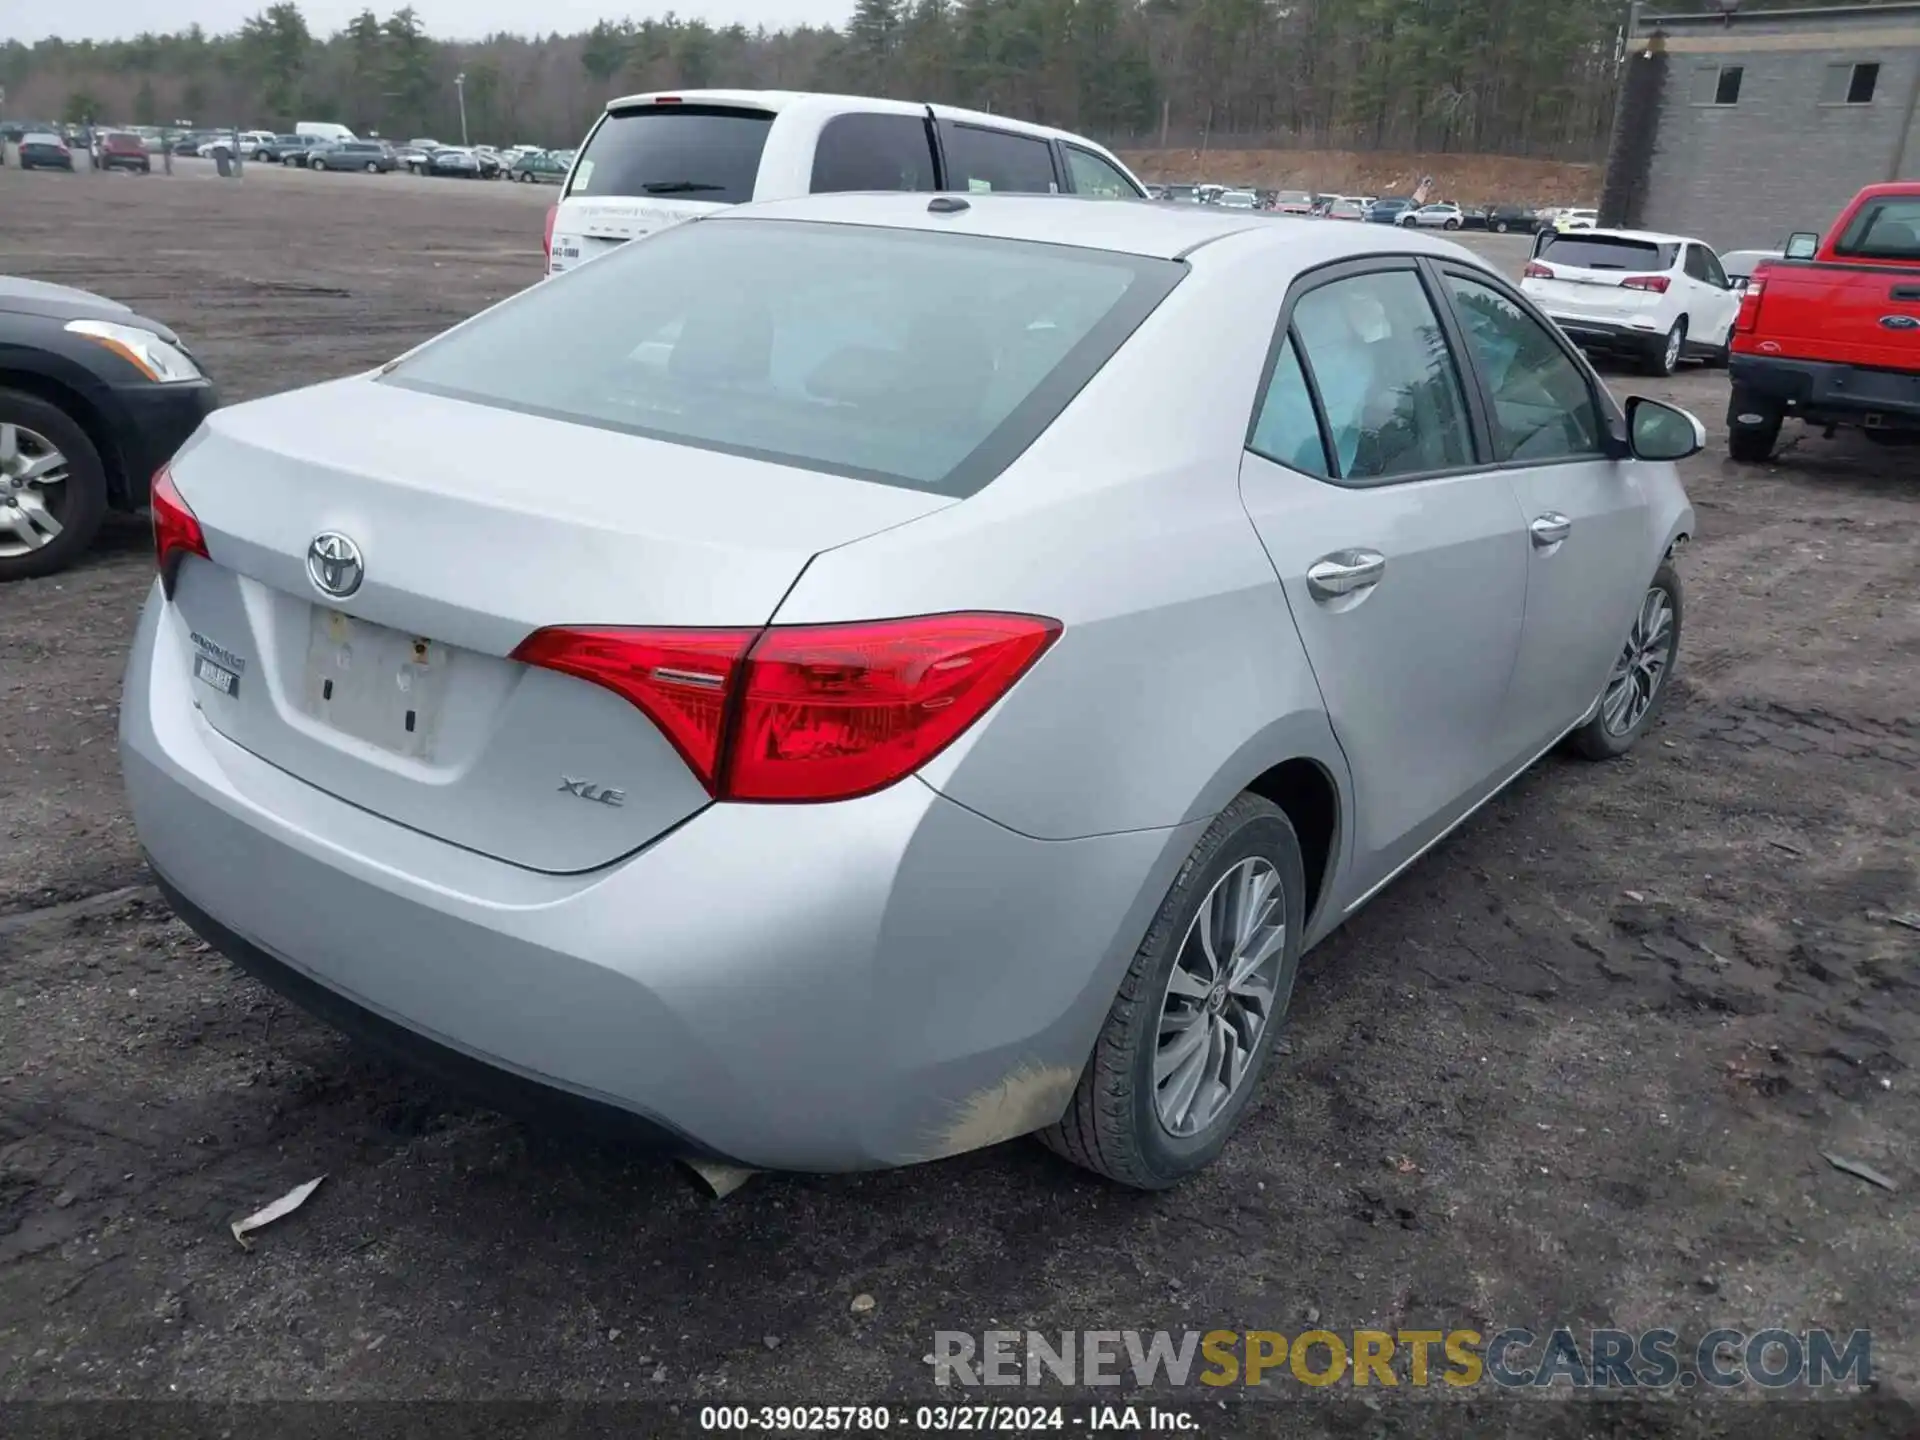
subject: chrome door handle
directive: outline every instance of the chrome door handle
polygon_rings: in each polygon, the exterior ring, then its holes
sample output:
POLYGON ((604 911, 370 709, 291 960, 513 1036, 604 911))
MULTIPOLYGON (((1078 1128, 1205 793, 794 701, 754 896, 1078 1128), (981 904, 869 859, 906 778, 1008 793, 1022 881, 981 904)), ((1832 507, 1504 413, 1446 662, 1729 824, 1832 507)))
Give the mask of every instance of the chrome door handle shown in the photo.
POLYGON ((1306 575, 1309 592, 1318 600, 1331 600, 1365 591, 1378 584, 1386 567, 1386 557, 1376 552, 1361 550, 1343 550, 1324 557, 1309 566, 1306 575))
POLYGON ((1529 526, 1534 545, 1539 548, 1548 548, 1565 540, 1570 533, 1571 523, 1567 517, 1556 512, 1549 512, 1534 519, 1529 526))

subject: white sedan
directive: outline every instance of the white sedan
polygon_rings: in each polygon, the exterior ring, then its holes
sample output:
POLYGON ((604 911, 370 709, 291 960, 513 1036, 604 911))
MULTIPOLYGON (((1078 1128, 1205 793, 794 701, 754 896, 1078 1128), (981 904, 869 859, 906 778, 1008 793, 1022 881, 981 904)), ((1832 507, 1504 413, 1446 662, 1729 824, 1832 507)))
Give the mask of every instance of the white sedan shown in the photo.
POLYGON ((1589 349, 1627 354, 1653 375, 1670 375, 1686 357, 1725 365, 1740 298, 1715 251, 1697 239, 1656 233, 1619 230, 1548 231, 1538 238, 1534 259, 1525 269, 1522 290, 1577 343, 1589 349))

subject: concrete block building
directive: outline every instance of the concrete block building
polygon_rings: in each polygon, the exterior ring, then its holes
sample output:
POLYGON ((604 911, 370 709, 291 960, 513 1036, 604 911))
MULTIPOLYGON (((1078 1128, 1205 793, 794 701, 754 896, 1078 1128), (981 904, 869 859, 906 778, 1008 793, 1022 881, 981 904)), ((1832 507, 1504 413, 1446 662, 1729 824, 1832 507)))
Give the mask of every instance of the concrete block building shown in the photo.
POLYGON ((1752 0, 1695 0, 1694 13, 1660 13, 1644 0, 1635 6, 1626 37, 1619 104, 1601 204, 1602 223, 1695 235, 1722 250, 1776 248, 1796 229, 1824 232, 1862 185, 1920 176, 1920 0, 1763 10, 1752 0))

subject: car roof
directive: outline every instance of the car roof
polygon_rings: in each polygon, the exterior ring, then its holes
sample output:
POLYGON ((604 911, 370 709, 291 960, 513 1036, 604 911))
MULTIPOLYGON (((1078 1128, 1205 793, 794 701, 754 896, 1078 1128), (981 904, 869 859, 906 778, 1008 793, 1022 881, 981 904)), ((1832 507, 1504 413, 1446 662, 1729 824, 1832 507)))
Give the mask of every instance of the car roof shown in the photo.
MULTIPOLYGON (((1277 248, 1312 238, 1318 248, 1339 232, 1314 220, 1208 206, 1171 205, 1059 195, 967 194, 965 210, 947 213, 929 208, 937 197, 922 191, 827 194, 741 205, 713 215, 700 223, 771 220, 803 221, 953 233, 1074 246, 1161 259, 1179 259, 1217 240, 1250 234, 1277 248)), ((1385 248, 1451 256, 1463 253, 1458 247, 1409 231, 1385 248)), ((1372 232, 1334 241, 1361 254, 1381 251, 1381 236, 1372 232)))
MULTIPOLYGON (((604 109, 610 111, 651 104, 665 97, 687 104, 751 107, 776 114, 803 104, 825 103, 848 108, 924 112, 926 106, 920 102, 828 92, 727 89, 682 89, 632 94, 608 100, 604 109)), ((1090 143, 1078 133, 1000 115, 934 103, 934 109, 943 118, 987 125, 1012 132, 1090 143)))

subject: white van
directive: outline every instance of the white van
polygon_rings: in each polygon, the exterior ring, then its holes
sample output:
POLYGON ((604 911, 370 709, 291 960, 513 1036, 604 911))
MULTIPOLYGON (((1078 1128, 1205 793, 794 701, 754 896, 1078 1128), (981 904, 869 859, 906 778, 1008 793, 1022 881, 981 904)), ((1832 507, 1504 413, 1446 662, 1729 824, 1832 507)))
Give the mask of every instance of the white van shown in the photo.
POLYGON ((330 122, 298 122, 295 128, 296 135, 331 142, 355 141, 359 138, 350 128, 342 124, 330 122))
POLYGON ((564 272, 637 236, 733 204, 827 192, 900 190, 1067 193, 1144 200, 1146 189, 1111 152, 1080 136, 1008 118, 949 107, 884 99, 793 92, 702 90, 636 95, 613 100, 589 133, 547 218, 548 274, 564 272))

